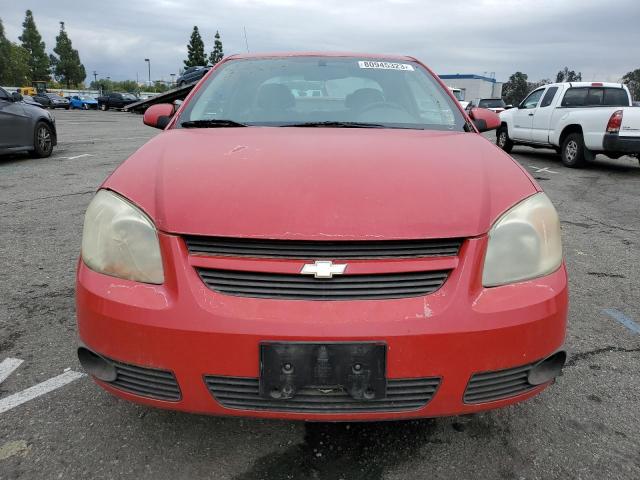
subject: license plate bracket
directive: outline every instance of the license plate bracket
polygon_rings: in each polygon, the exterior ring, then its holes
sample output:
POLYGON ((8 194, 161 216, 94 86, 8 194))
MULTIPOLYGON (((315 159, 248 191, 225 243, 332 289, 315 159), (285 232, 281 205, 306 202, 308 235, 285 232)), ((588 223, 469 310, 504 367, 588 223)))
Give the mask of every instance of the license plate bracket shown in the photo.
POLYGON ((371 342, 349 343, 313 343, 301 342, 273 343, 260 343, 260 395, 271 400, 286 400, 294 398, 302 388, 314 388, 320 391, 332 392, 341 388, 355 400, 368 401, 386 398, 386 344, 371 342))

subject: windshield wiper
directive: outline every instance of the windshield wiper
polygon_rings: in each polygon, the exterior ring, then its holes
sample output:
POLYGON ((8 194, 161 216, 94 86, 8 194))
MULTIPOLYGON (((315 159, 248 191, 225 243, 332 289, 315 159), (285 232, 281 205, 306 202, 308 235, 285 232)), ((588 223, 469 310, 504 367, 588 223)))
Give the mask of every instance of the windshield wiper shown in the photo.
POLYGON ((232 120, 224 119, 202 119, 200 120, 186 121, 181 123, 180 125, 185 128, 214 128, 237 127, 246 127, 247 125, 232 120))
POLYGON ((295 123, 280 125, 280 127, 316 127, 339 128, 385 128, 385 126, 381 124, 371 123, 358 122, 338 121, 318 121, 316 122, 307 122, 295 123))

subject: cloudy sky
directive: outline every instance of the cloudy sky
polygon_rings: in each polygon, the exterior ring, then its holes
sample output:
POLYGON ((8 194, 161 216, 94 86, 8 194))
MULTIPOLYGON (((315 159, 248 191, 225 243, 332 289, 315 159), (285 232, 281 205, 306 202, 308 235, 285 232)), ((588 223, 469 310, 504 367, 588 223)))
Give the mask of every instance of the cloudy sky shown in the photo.
POLYGON ((170 79, 170 74, 178 72, 186 55, 186 45, 193 26, 198 24, 208 52, 212 49, 215 30, 221 31, 225 54, 246 51, 243 27, 246 31, 250 51, 325 50, 394 53, 414 55, 440 73, 495 73, 497 80, 507 80, 510 74, 518 70, 527 73, 531 80, 550 78, 563 66, 582 72, 585 80, 617 80, 628 71, 640 68, 640 0, 599 1, 583 0, 349 0, 87 0, 28 0, 3 3, 0 13, 8 37, 15 42, 21 31, 25 8, 31 9, 49 51, 53 48, 60 20, 65 21, 68 33, 89 74, 95 70, 101 78, 108 76, 115 80, 147 78, 146 57, 151 59, 152 79, 170 79))

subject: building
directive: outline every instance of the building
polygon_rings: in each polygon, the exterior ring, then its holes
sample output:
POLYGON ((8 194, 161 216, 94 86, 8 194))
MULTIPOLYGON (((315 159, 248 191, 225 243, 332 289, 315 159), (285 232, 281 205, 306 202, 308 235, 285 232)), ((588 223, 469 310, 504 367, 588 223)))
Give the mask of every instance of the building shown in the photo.
POLYGON ((452 88, 459 88, 462 93, 462 100, 473 103, 477 105, 478 100, 484 98, 502 98, 502 82, 497 82, 495 78, 473 74, 445 74, 438 77, 448 86, 452 88))

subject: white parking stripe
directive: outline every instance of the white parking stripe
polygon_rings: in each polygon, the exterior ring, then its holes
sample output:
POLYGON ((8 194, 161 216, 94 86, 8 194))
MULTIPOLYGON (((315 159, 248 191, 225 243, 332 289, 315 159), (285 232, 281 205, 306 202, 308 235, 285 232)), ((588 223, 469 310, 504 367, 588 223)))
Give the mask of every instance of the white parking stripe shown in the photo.
POLYGON ((534 173, 548 173, 557 174, 558 172, 550 170, 548 167, 541 168, 533 165, 530 165, 529 167, 537 171, 534 173))
POLYGON ((4 398, 0 399, 0 414, 12 409, 28 401, 50 392, 59 388, 84 376, 85 374, 73 371, 68 371, 55 377, 22 391, 4 398))
POLYGON ((24 362, 22 360, 15 358, 7 358, 0 363, 0 384, 14 371, 24 362))

